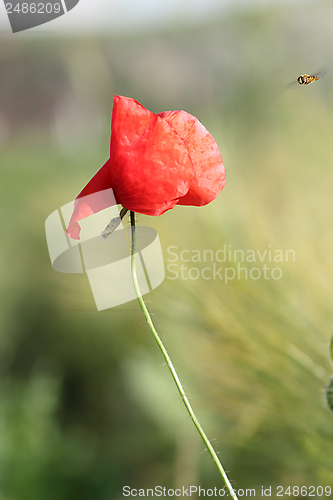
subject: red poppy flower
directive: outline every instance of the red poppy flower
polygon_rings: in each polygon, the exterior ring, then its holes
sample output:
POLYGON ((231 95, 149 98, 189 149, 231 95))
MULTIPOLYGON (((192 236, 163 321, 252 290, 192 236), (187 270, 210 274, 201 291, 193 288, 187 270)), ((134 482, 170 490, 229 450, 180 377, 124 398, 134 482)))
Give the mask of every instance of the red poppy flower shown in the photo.
POLYGON ((78 221, 106 207, 99 203, 95 206, 83 197, 112 188, 116 202, 129 210, 143 214, 155 216, 160 215, 177 205, 203 206, 214 200, 225 185, 225 170, 218 147, 213 137, 195 117, 184 111, 167 111, 157 114, 146 109, 136 100, 121 96, 115 96, 112 116, 110 158, 89 182, 76 198, 74 210, 66 233, 73 239, 79 239, 80 229, 78 221))

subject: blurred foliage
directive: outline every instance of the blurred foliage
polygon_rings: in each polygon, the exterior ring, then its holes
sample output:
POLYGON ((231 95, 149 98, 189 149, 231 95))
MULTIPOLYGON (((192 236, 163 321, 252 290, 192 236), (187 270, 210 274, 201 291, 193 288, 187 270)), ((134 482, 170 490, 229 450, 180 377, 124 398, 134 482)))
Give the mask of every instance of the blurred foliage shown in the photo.
POLYGON ((139 223, 157 228, 168 267, 168 246, 191 250, 243 249, 295 251, 296 261, 281 262, 282 279, 237 280, 172 279, 168 269, 164 283, 145 298, 199 416, 237 488, 259 488, 263 485, 331 485, 333 422, 324 397, 331 373, 329 345, 333 306, 332 215, 333 155, 332 79, 327 62, 332 56, 331 4, 322 3, 285 10, 279 9, 238 14, 203 27, 124 37, 93 39, 70 39, 6 37, 0 45, 0 123, 2 239, 1 280, 0 498, 6 500, 122 499, 122 487, 189 486, 222 487, 221 481, 182 406, 172 380, 150 335, 136 301, 97 314, 86 276, 57 274, 50 265, 44 234, 44 221, 52 211, 73 199, 108 156, 110 115, 114 93, 131 96, 155 111, 183 108, 199 117, 218 142, 227 170, 227 186, 215 202, 204 208, 178 207, 159 218, 139 216, 139 223), (309 87, 284 87, 300 74, 325 68, 328 76, 309 87))

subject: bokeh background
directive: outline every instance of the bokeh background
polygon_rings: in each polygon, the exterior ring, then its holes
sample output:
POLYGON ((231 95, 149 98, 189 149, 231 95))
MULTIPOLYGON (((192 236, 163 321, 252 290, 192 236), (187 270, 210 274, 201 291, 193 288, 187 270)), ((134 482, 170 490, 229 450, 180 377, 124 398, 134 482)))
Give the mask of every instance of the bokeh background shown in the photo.
POLYGON ((170 3, 168 12, 138 1, 127 3, 117 3, 108 24, 98 1, 89 26, 87 0, 81 3, 66 18, 15 36, 5 27, 0 35, 1 280, 0 500, 106 500, 123 498, 122 488, 198 486, 223 488, 222 480, 188 417, 168 371, 135 301, 97 313, 86 275, 59 274, 51 268, 43 227, 48 214, 72 200, 108 157, 110 121, 114 93, 133 97, 151 110, 183 109, 197 116, 217 140, 227 171, 227 185, 216 201, 204 208, 178 207, 158 218, 138 216, 139 223, 157 228, 166 260, 168 246, 191 250, 243 249, 295 251, 295 261, 281 262, 281 280, 237 280, 171 279, 168 270, 164 283, 145 298, 198 416, 217 450, 235 489, 271 487, 275 499, 276 487, 332 485, 333 418, 325 403, 325 389, 331 376, 330 343, 333 314, 333 223, 332 200, 333 176, 333 30, 333 6, 331 1, 277 3, 263 2, 206 3, 209 13, 199 1, 195 12, 187 2, 170 3), (300 74, 326 70, 324 79, 307 87, 286 86, 300 74))

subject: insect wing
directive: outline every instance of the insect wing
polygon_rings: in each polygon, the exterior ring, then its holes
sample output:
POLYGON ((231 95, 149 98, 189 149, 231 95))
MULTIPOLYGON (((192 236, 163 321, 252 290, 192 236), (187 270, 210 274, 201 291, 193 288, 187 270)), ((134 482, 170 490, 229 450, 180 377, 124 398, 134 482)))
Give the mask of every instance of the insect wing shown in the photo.
POLYGON ((294 85, 295 87, 297 83, 298 85, 298 81, 296 80, 293 81, 286 85, 286 88, 288 88, 292 86, 294 87, 294 85))
POLYGON ((315 77, 320 79, 324 77, 326 75, 326 71, 322 71, 318 73, 316 73, 312 76, 316 76, 315 77))

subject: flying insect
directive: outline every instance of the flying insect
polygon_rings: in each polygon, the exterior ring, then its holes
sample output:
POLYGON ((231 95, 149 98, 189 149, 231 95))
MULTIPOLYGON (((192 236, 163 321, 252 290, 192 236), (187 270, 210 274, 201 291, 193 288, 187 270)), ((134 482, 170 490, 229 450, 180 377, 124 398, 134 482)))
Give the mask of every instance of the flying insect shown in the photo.
POLYGON ((289 84, 290 85, 297 83, 300 85, 308 85, 311 83, 320 79, 324 76, 325 76, 325 72, 320 72, 320 73, 313 75, 304 74, 299 76, 297 79, 289 84))

